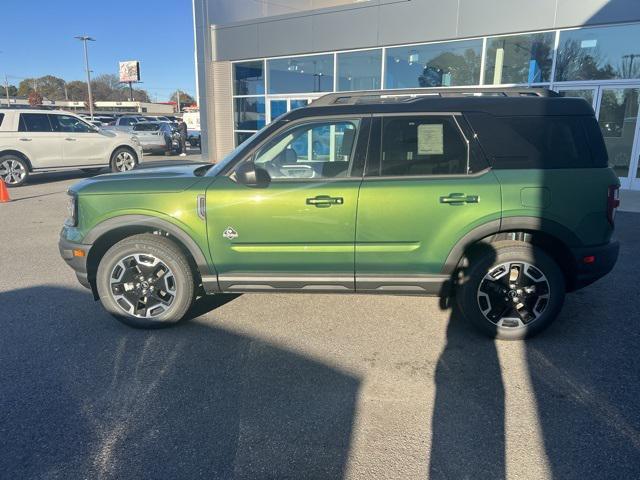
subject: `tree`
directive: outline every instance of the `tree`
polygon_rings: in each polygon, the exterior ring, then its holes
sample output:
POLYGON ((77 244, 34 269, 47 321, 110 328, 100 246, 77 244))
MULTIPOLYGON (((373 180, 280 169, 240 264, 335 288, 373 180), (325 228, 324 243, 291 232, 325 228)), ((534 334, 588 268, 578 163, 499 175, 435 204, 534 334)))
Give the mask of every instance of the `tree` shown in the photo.
POLYGON ((88 95, 86 82, 76 80, 67 83, 67 91, 68 97, 70 101, 88 101, 88 95))
MULTIPOLYGON (((17 96, 18 92, 18 88, 13 85, 8 85, 8 90, 9 96, 13 97, 17 96)), ((3 94, 6 95, 6 89, 3 89, 3 94)))
POLYGON ((42 105, 43 101, 43 97, 40 93, 36 91, 31 91, 28 97, 28 101, 31 106, 35 106, 42 105))
POLYGON ((170 101, 178 103, 177 102, 178 91, 180 94, 180 100, 181 106, 184 105, 191 105, 197 102, 195 100, 192 96, 185 92, 180 90, 176 90, 172 95, 171 94, 170 101))

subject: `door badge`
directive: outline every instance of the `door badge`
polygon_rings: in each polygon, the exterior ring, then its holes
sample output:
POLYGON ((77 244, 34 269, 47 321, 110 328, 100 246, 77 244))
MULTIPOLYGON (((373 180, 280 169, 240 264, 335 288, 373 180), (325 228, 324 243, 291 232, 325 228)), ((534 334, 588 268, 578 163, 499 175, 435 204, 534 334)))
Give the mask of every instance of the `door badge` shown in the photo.
POLYGON ((224 231, 223 233, 223 237, 228 239, 231 240, 232 240, 238 237, 238 233, 231 227, 227 227, 224 231))

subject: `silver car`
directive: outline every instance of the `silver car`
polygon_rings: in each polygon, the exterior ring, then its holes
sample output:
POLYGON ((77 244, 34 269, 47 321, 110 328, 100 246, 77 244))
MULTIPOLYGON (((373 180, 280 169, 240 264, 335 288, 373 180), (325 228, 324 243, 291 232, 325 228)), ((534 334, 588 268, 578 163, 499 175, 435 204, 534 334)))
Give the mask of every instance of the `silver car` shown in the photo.
POLYGON ((172 153, 176 148, 174 141, 174 130, 168 122, 142 122, 133 125, 132 133, 139 141, 144 152, 153 152, 172 153))

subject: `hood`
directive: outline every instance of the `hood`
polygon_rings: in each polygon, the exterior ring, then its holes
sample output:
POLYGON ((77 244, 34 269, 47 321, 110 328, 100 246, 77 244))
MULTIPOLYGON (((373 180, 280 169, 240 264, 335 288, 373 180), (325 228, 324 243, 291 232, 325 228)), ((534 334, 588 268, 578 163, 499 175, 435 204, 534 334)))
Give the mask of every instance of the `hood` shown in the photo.
POLYGON ((70 191, 81 195, 94 194, 134 194, 157 193, 175 193, 180 192, 188 188, 200 179, 202 175, 197 175, 196 171, 202 167, 211 164, 206 162, 185 164, 184 161, 176 165, 167 165, 159 167, 137 168, 128 172, 99 175, 79 182, 70 187, 70 191))

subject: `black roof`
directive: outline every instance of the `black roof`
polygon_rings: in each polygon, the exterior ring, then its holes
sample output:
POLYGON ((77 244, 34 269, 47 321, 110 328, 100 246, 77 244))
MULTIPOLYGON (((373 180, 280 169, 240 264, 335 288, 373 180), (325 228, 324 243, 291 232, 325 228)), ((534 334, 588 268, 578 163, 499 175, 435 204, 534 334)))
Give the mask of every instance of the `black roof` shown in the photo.
POLYGON ((544 89, 521 88, 507 89, 450 89, 394 90, 347 93, 335 93, 324 96, 313 102, 307 107, 290 112, 284 118, 291 120, 308 117, 347 114, 433 112, 481 112, 499 116, 555 116, 594 115, 591 105, 583 99, 561 97, 555 92, 544 89))

